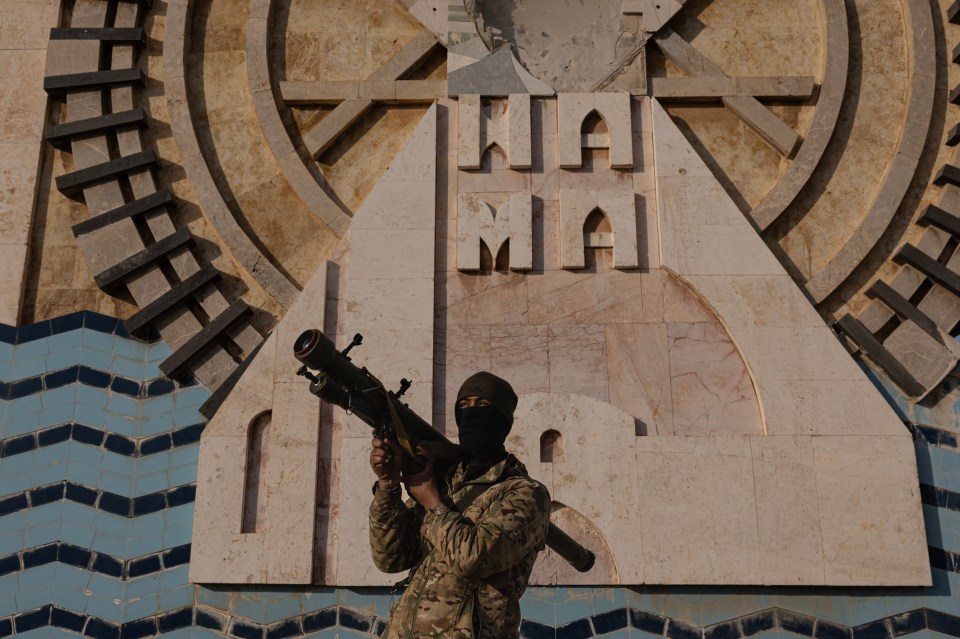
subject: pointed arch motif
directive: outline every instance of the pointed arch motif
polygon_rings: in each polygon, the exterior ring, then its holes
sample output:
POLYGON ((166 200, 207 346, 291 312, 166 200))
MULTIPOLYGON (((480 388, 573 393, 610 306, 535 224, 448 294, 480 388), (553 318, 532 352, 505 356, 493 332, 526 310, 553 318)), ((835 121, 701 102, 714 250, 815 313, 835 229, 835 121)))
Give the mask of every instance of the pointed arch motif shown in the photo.
POLYGON ((637 222, 634 192, 625 190, 593 191, 562 190, 560 195, 561 239, 561 254, 562 268, 575 270, 587 268, 586 249, 612 248, 614 253, 613 266, 618 269, 633 269, 639 266, 637 222), (587 223, 598 210, 610 225, 610 231, 603 231, 599 228, 587 231, 587 223))

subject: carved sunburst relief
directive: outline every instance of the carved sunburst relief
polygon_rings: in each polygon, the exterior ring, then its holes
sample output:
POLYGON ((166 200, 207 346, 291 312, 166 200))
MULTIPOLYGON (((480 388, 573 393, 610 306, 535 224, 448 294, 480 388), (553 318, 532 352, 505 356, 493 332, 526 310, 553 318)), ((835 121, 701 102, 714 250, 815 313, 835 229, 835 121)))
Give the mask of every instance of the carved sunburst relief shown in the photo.
MULTIPOLYGON (((756 3, 740 0, 665 4, 623 3, 615 17, 638 34, 596 73, 596 84, 574 85, 533 65, 535 39, 516 38, 523 3, 517 3, 512 36, 491 5, 253 1, 242 12, 170 3, 167 34, 195 25, 181 53, 187 72, 166 82, 183 90, 175 135, 189 180, 229 254, 256 285, 246 295, 271 299, 279 322, 207 428, 202 443, 192 578, 197 581, 374 585, 391 581, 371 568, 363 532, 370 485, 363 465, 370 434, 358 423, 312 400, 289 360, 291 339, 304 328, 321 327, 340 338, 361 331, 367 339, 355 356, 386 381, 413 378, 410 405, 451 436, 450 395, 468 373, 484 367, 511 379, 521 396, 521 414, 509 443, 551 490, 560 518, 603 551, 597 574, 567 575, 549 555, 535 573, 538 583, 922 584, 928 581, 911 438, 827 325, 830 305, 811 306, 813 273, 797 272, 789 230, 804 228, 803 204, 837 196, 827 184, 843 166, 845 119, 837 93, 832 2, 783 3, 781 14, 765 5, 766 23, 746 20, 756 3), (798 46, 772 59, 765 32, 798 46), (624 507, 613 512, 592 497, 614 490, 624 507), (564 444, 562 460, 540 445, 548 431, 564 444), (252 443, 253 425, 270 436, 252 443), (872 474, 881 459, 887 474, 872 474)), ((871 320, 851 293, 843 325, 874 358, 883 354, 855 328, 861 325, 890 353, 910 342, 900 329, 921 317, 902 304, 871 320)), ((922 43, 918 12, 890 0, 890 20, 922 43)), ((869 254, 870 222, 851 244, 869 254)))

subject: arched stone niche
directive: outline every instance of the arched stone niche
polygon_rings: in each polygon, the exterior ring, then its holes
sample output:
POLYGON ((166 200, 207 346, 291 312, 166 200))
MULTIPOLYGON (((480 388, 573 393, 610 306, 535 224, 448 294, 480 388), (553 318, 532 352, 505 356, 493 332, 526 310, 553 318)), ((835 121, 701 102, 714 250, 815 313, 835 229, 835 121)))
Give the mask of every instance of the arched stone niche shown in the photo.
POLYGON ((530 475, 546 486, 556 507, 552 519, 594 551, 600 560, 595 573, 585 575, 568 568, 563 560, 555 561, 547 556, 542 556, 534 573, 534 583, 545 584, 570 583, 595 583, 598 578, 620 584, 622 577, 642 574, 642 553, 637 541, 634 518, 636 509, 630 507, 639 487, 635 458, 633 417, 607 403, 585 396, 567 393, 533 393, 520 397, 507 447, 527 466, 530 475), (561 435, 565 446, 562 463, 540 461, 545 440, 556 440, 561 435))

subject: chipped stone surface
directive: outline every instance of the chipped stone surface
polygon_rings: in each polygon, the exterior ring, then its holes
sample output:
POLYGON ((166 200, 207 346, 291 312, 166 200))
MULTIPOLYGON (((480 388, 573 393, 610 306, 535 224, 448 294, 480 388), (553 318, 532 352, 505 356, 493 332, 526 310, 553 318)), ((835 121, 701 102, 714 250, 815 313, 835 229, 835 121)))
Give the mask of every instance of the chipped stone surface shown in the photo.
POLYGON ((475 5, 486 26, 492 28, 496 37, 517 46, 520 62, 535 76, 559 92, 595 90, 617 75, 621 68, 641 46, 646 39, 637 21, 624 17, 619 2, 585 3, 573 0, 522 0, 515 2, 508 0, 478 0, 475 5))

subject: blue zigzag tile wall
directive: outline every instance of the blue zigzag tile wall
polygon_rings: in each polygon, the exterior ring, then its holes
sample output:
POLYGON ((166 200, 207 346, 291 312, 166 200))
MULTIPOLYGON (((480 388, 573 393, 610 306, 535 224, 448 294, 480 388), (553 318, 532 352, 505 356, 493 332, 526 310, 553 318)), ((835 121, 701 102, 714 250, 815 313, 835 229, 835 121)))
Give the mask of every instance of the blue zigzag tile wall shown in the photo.
MULTIPOLYGON (((171 351, 161 342, 143 343, 130 338, 116 319, 84 312, 16 329, 0 326, 0 637, 185 638, 282 639, 288 637, 376 637, 394 600, 386 589, 198 587, 187 581, 199 440, 204 424, 198 410, 209 392, 189 382, 175 383, 163 378, 157 366, 171 351)), ((911 406, 888 388, 881 387, 915 436, 934 587, 923 589, 655 588, 532 588, 523 599, 522 635, 529 639, 625 638, 717 639, 809 637, 817 639, 892 639, 898 637, 960 637, 960 407, 947 421, 927 410, 911 406)))

